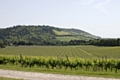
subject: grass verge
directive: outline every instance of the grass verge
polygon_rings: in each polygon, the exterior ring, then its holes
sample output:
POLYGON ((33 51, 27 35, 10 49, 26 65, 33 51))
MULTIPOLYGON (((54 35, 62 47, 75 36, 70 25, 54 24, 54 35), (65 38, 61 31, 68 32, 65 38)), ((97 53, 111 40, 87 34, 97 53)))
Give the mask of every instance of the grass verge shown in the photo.
MULTIPOLYGON (((75 70, 71 70, 68 68, 67 70, 63 69, 53 69, 39 68, 38 67, 30 68, 29 67, 25 68, 18 66, 14 66, 6 65, 8 66, 4 65, 0 65, 0 69, 11 70, 24 71, 29 72, 33 72, 48 73, 57 74, 70 75, 85 76, 99 77, 110 78, 119 78, 120 80, 120 69, 116 74, 113 70, 113 72, 107 71, 108 72, 104 71, 99 71, 95 72, 91 70, 87 71, 86 71, 82 69, 75 70)), ((2 80, 1 78, 0 80, 2 80)))
POLYGON ((0 80, 24 80, 22 79, 17 79, 4 77, 0 77, 0 80))

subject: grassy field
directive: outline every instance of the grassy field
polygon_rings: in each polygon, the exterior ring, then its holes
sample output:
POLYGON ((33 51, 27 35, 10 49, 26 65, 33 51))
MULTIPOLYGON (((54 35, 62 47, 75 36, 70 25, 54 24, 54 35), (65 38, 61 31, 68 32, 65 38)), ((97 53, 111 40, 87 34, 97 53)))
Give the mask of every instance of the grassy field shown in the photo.
POLYGON ((0 80, 24 80, 22 79, 17 79, 4 77, 0 77, 0 80))
POLYGON ((120 58, 120 47, 104 47, 88 46, 19 46, 17 47, 13 46, 9 46, 3 49, 0 49, 0 55, 21 55, 19 54, 30 56, 51 56, 58 57, 56 56, 62 57, 66 57, 67 54, 69 56, 67 57, 79 58, 77 57, 82 58, 101 58, 105 56, 107 56, 109 58, 120 58))
MULTIPOLYGON (((53 58, 61 57, 65 57, 65 59, 67 54, 69 58, 73 59, 77 58, 77 59, 81 58, 85 60, 87 59, 85 58, 91 59, 91 60, 96 58, 99 61, 100 58, 107 56, 107 58, 114 58, 115 60, 120 59, 120 47, 104 47, 88 46, 16 46, 18 47, 12 46, 7 46, 6 48, 2 49, 0 49, 0 55, 18 55, 22 54, 24 56, 36 56, 34 57, 39 56, 43 56, 47 58, 48 57, 55 57, 53 58)), ((39 68, 36 66, 33 68, 25 67, 27 68, 23 67, 19 66, 21 65, 13 65, 7 64, 5 65, 0 65, 0 69, 5 69, 16 70, 27 71, 40 72, 60 74, 78 75, 91 76, 103 77, 120 78, 120 71, 119 69, 117 73, 116 74, 114 70, 112 73, 109 69, 106 73, 106 71, 99 71, 95 72, 91 69, 88 71, 81 69, 75 70, 71 70, 68 68, 67 70, 63 69, 49 69, 42 67, 44 68, 39 68)))
POLYGON ((53 32, 54 32, 58 35, 69 35, 70 33, 69 32, 61 31, 53 30, 53 32))
POLYGON ((57 40, 64 41, 70 41, 71 39, 73 40, 77 40, 81 39, 73 36, 65 36, 59 37, 61 36, 55 38, 59 39, 57 40))
MULTIPOLYGON (((18 66, 19 65, 14 66, 8 65, 0 65, 0 69, 11 70, 23 71, 30 72, 34 72, 47 73, 58 74, 71 75, 86 76, 102 77, 107 78, 119 78, 120 80, 120 75, 119 77, 120 73, 120 69, 116 74, 114 71, 112 72, 108 70, 107 72, 105 71, 95 71, 97 72, 92 71, 92 69, 89 71, 83 70, 85 69, 71 70, 69 67, 67 70, 63 69, 50 69, 37 67, 37 66, 33 68, 27 67, 26 68, 18 66)), ((12 80, 17 80, 15 79, 9 79, 12 80)), ((0 80, 2 80, 1 78, 0 80)))
POLYGON ((57 36, 56 38, 61 41, 65 41, 76 40, 89 40, 89 37, 76 36, 57 36))

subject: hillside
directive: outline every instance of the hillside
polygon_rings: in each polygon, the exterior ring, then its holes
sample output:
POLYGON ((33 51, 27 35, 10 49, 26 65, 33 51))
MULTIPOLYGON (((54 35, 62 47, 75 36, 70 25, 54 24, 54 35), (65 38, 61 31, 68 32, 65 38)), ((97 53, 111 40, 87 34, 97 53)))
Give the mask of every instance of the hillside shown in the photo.
POLYGON ((52 30, 55 32, 57 36, 55 37, 59 40, 64 41, 76 40, 74 39, 79 40, 88 40, 100 38, 101 37, 95 36, 93 35, 84 31, 76 29, 61 29, 59 30, 57 29, 52 30))
POLYGON ((32 25, 28 26, 22 25, 17 25, 19 26, 15 26, 3 29, 0 29, 0 40, 5 41, 3 42, 15 43, 20 41, 25 42, 32 43, 41 44, 47 42, 47 43, 49 42, 56 43, 54 42, 64 41, 77 40, 89 40, 99 38, 99 37, 92 35, 84 31, 76 29, 69 29, 57 28, 49 26, 43 26, 45 25, 41 26, 42 25, 36 26, 32 25))

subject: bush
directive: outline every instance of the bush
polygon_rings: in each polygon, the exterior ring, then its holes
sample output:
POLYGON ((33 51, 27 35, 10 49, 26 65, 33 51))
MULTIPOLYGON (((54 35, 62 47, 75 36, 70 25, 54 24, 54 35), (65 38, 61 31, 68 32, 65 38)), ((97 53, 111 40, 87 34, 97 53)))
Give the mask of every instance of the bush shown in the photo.
POLYGON ((5 47, 4 43, 0 43, 0 48, 5 48, 5 47))

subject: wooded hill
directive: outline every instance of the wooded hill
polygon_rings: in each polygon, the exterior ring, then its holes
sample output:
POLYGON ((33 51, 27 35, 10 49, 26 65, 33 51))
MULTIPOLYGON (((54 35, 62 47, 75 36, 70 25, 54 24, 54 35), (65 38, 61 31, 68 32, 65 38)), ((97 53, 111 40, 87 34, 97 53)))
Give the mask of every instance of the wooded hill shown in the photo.
POLYGON ((95 39, 99 39, 101 37, 95 36, 93 35, 84 31, 76 29, 67 29, 54 27, 50 26, 40 25, 37 26, 33 25, 25 26, 27 25, 18 25, 16 26, 15 26, 3 29, 0 29, 0 41, 2 41, 6 43, 7 44, 12 44, 10 43, 15 44, 17 43, 22 44, 36 44, 40 45, 47 44, 56 44, 56 43, 58 44, 60 42, 69 42, 71 40, 82 40, 86 41, 95 39))

